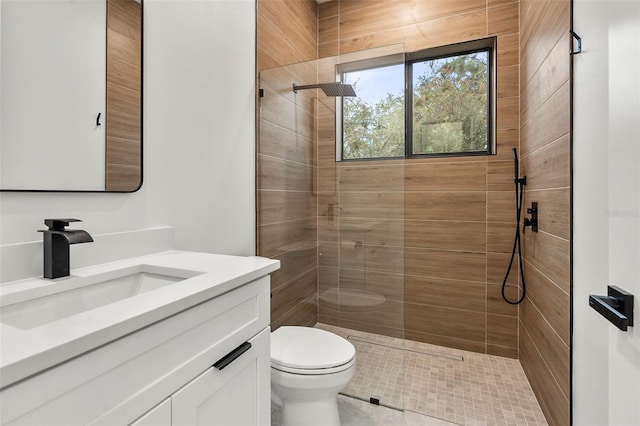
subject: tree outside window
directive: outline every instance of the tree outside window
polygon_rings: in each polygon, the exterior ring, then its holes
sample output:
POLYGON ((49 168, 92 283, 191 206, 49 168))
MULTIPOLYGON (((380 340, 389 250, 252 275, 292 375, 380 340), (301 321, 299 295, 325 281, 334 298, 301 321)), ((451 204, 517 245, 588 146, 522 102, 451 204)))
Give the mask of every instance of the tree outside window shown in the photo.
POLYGON ((404 64, 384 65, 342 72, 343 82, 354 85, 358 96, 343 99, 342 116, 342 158, 346 160, 357 159, 390 158, 437 155, 464 155, 491 154, 493 149, 492 95, 495 76, 491 75, 494 68, 491 64, 493 48, 489 39, 482 41, 481 48, 470 49, 467 43, 409 54, 404 64))

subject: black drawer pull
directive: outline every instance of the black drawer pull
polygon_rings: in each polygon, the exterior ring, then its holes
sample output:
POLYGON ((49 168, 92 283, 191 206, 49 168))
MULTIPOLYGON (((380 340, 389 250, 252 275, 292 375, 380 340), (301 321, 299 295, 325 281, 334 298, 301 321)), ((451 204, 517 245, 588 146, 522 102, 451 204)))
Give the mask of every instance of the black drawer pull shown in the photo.
POLYGON ((238 358, 252 347, 251 343, 245 342, 239 346, 212 365, 213 367, 219 370, 222 370, 238 358))

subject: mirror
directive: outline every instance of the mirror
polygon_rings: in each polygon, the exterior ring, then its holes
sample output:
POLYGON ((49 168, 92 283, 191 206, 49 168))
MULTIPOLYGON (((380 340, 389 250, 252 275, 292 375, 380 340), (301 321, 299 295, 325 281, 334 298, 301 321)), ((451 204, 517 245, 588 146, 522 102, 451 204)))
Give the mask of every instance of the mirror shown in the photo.
POLYGON ((1 108, 0 113, 0 189, 4 191, 90 191, 135 192, 142 184, 142 129, 141 125, 142 93, 142 0, 1 0, 0 5, 1 108))

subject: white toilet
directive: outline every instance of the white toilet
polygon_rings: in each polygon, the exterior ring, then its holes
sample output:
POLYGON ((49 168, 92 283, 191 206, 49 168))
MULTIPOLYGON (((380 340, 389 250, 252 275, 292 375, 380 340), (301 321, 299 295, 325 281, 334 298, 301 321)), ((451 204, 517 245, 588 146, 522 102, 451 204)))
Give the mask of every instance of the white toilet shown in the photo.
POLYGON ((355 348, 349 341, 328 331, 309 327, 285 326, 279 328, 271 334, 271 378, 272 400, 282 406, 282 426, 339 426, 340 422, 336 399, 337 395, 348 383, 353 376, 355 365, 355 348))

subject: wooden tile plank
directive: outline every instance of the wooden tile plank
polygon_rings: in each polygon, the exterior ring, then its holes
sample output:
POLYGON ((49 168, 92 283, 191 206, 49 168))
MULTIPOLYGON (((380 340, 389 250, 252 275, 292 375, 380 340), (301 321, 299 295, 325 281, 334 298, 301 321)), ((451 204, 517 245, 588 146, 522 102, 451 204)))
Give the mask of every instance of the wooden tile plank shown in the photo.
POLYGON ((487 173, 487 191, 515 191, 514 174, 514 163, 512 158, 508 161, 497 161, 489 162, 487 173))
POLYGON ((339 11, 339 0, 331 0, 333 1, 324 2, 318 5, 318 19, 322 19, 338 15, 339 11))
POLYGON ((282 160, 277 158, 259 154, 257 167, 258 169, 259 189, 272 190, 284 190, 310 192, 314 189, 312 183, 313 167, 305 164, 282 160))
POLYGON ((568 293, 570 285, 570 245, 568 241, 543 232, 527 232, 524 237, 523 242, 523 250, 524 258, 533 265, 559 287, 568 293))
POLYGON ((495 155, 488 156, 488 161, 509 161, 513 162, 513 153, 512 149, 515 148, 520 151, 519 129, 499 129, 496 131, 497 145, 497 151, 495 155))
POLYGON ((494 222, 515 223, 516 217, 516 207, 515 190, 513 191, 488 191, 486 195, 487 197, 487 220, 494 222))
POLYGON ((320 19, 318 23, 318 39, 319 43, 337 42, 339 34, 339 19, 337 15, 331 17, 320 19))
POLYGON ((554 330, 561 338, 565 345, 569 346, 570 342, 570 313, 567 307, 570 306, 570 298, 569 294, 554 284, 549 280, 528 261, 525 266, 527 272, 526 276, 527 292, 527 297, 554 330))
POLYGON ((309 219, 305 220, 298 220, 273 224, 258 226, 259 240, 258 255, 268 257, 273 257, 286 252, 294 250, 299 247, 308 245, 316 241, 316 223, 315 219, 309 219))
MULTIPOLYGON (((499 284, 491 284, 487 283, 487 313, 507 316, 518 317, 518 305, 510 304, 503 300, 502 295, 502 286, 499 284)), ((517 301, 520 296, 520 293, 516 285, 507 285, 505 288, 505 296, 511 301, 517 301)))
POLYGON ((570 133, 570 116, 571 112, 570 101, 570 86, 568 80, 559 90, 528 118, 521 128, 521 139, 522 155, 524 156, 570 133))
POLYGON ((519 357, 519 352, 517 348, 512 348, 495 345, 487 344, 487 348, 486 352, 487 354, 516 359, 520 358, 519 357))
POLYGON ((340 165, 339 170, 339 183, 340 191, 394 191, 403 192, 404 184, 405 171, 403 165, 385 165, 384 162, 366 162, 365 164, 353 166, 344 165, 340 165))
POLYGON ((488 314, 487 317, 487 343, 493 345, 497 345, 505 347, 516 348, 518 347, 518 319, 517 317, 488 314))
MULTIPOLYGON (((511 257, 511 253, 487 253, 487 275, 486 277, 487 283, 491 284, 502 285, 509 263, 511 257)), ((507 285, 517 286, 519 282, 519 270, 517 254, 508 277, 507 285)))
POLYGON ((532 153, 522 158, 521 166, 522 174, 527 176, 527 190, 555 188, 566 188, 570 186, 570 138, 568 134, 559 139, 532 153))
POLYGON ((520 92, 519 83, 519 65, 512 65, 510 66, 498 67, 497 72, 497 98, 515 97, 519 96, 520 92))
POLYGON ((289 325, 306 326, 313 327, 318 321, 318 310, 315 301, 316 296, 313 294, 277 319, 272 316, 271 326, 272 330, 275 330, 281 326, 289 325))
POLYGON ((487 251, 497 253, 511 253, 513 248, 516 230, 515 217, 512 223, 506 222, 487 222, 486 226, 487 228, 487 251))
POLYGON ((406 177, 405 182, 405 191, 427 191, 431 190, 446 191, 484 191, 486 188, 486 163, 480 162, 466 163, 451 161, 453 162, 440 164, 415 164, 408 161, 404 169, 406 177))
POLYGON ((482 253, 448 251, 413 248, 405 248, 404 262, 405 274, 426 277, 482 282, 485 278, 486 268, 486 254, 482 253))
POLYGON ((502 67, 519 65, 519 33, 513 33, 515 34, 501 35, 497 37, 497 63, 498 67, 502 67))
MULTIPOLYGON (((570 16, 571 2, 566 0, 544 1, 526 0, 521 3, 523 14, 521 28, 521 63, 524 75, 528 77, 522 80, 525 85, 544 61, 559 40, 566 55, 565 60, 570 61, 568 53, 570 45, 570 36, 568 32, 570 27, 570 16)), ((555 66, 560 64, 553 61, 555 66)))
POLYGON ((485 1, 479 0, 432 0, 428 2, 414 0, 378 1, 378 2, 350 0, 340 3, 341 37, 349 38, 376 31, 399 27, 400 26, 434 20, 441 18, 446 18, 474 11, 484 10, 485 1))
POLYGON ((485 252, 487 247, 486 223, 482 222, 438 221, 424 221, 408 220, 404 222, 404 245, 408 247, 429 248, 434 249, 464 251, 485 252))
POLYGON ((421 333, 444 336, 452 336, 459 339, 485 343, 485 314, 476 312, 453 309, 446 307, 427 306, 407 302, 405 305, 405 329, 421 333))
POLYGON ((314 195, 310 192, 260 190, 257 212, 260 219, 258 224, 263 225, 277 222, 281 222, 308 218, 316 216, 316 200, 314 195))
POLYGON ((482 313, 486 312, 486 307, 485 286, 484 282, 477 282, 454 280, 416 276, 405 276, 404 289, 404 297, 407 302, 425 305, 447 307, 482 313))
POLYGON ((569 347, 563 343, 559 336, 554 331, 536 308, 527 300, 521 305, 521 322, 527 335, 538 349, 549 371, 554 378, 560 389, 564 397, 568 399, 570 384, 570 360, 569 347))
POLYGON ((317 51, 317 34, 318 26, 316 13, 309 10, 304 6, 305 1, 262 0, 258 2, 258 16, 264 19, 264 25, 272 25, 282 34, 283 38, 289 41, 305 55, 305 60, 314 59, 317 51))
POLYGON ((559 237, 564 239, 569 240, 571 236, 570 219, 570 198, 571 196, 569 187, 568 188, 552 189, 534 190, 526 191, 524 205, 529 207, 533 201, 539 202, 538 226, 539 230, 559 237))
POLYGON ((497 122, 496 126, 497 130, 510 129, 519 129, 520 125, 519 102, 519 97, 511 97, 507 98, 497 98, 497 122))
POLYGON ((271 288, 276 288, 300 275, 313 269, 317 266, 317 245, 314 241, 305 245, 297 247, 273 257, 281 261, 281 268, 271 274, 271 288))
POLYGON ((314 165, 313 151, 314 145, 312 140, 301 135, 297 135, 292 131, 279 126, 266 120, 261 120, 259 132, 260 142, 258 145, 258 152, 270 157, 274 157, 294 162, 306 164, 311 166, 314 165))
POLYGON ((559 40, 545 59, 541 64, 535 67, 526 67, 530 62, 530 58, 523 56, 523 62, 520 67, 521 77, 521 87, 523 123, 527 121, 533 113, 570 79, 570 59, 567 54, 567 47, 563 40, 559 40))
POLYGON ((467 192, 431 191, 429 192, 406 192, 404 196, 404 215, 407 220, 443 220, 466 221, 485 221, 487 212, 486 192, 467 192))
POLYGON ((400 219, 404 218, 404 201, 405 195, 401 192, 340 192, 340 216, 348 218, 371 218, 394 219, 400 219))
POLYGON ((313 268, 302 275, 283 284, 271 290, 272 297, 271 300, 271 314, 272 318, 278 318, 282 316, 309 297, 316 294, 317 288, 317 269, 313 268))
POLYGON ((569 417, 569 413, 570 407, 568 398, 563 394, 558 384, 549 370, 540 353, 535 347, 533 342, 528 332, 523 330, 521 325, 519 336, 520 359, 521 363, 534 392, 537 396, 541 407, 550 426, 561 426, 570 424, 569 417))
POLYGON ((513 2, 509 3, 505 3, 498 6, 488 8, 488 29, 489 35, 504 35, 518 33, 519 31, 519 2, 513 2))
MULTIPOLYGON (((360 323, 366 323, 373 326, 384 327, 402 330, 404 326, 404 304, 401 302, 387 300, 381 307, 371 310, 360 311, 356 310, 350 310, 348 306, 340 305, 339 319, 341 324, 348 322, 356 321, 360 323)), ((372 301, 377 302, 377 300, 372 301)))

